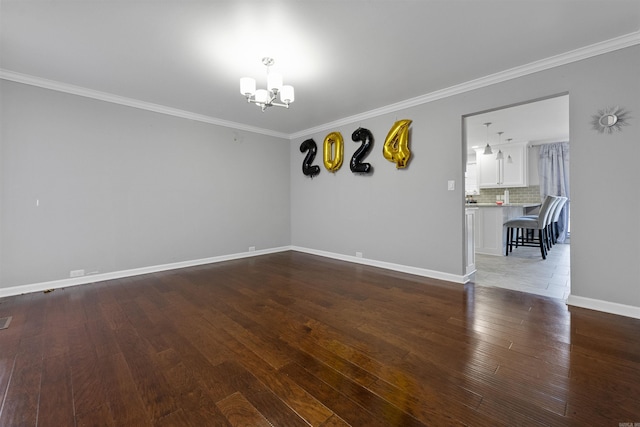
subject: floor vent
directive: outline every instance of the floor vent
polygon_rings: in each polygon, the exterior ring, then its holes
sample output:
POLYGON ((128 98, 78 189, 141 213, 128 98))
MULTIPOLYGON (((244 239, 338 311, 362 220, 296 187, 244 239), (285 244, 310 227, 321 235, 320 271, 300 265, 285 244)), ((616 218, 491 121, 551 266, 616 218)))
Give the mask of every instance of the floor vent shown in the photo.
POLYGON ((10 317, 0 318, 0 330, 8 328, 10 323, 12 319, 12 316, 8 316, 10 317))

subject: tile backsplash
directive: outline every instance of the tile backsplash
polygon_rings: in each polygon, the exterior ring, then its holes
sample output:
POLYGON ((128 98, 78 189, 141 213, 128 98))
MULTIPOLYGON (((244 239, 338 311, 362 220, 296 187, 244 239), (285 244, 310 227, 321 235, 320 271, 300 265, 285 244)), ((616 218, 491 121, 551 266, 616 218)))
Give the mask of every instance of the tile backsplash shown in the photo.
MULTIPOLYGON (((530 186, 528 187, 520 187, 508 188, 509 192, 509 199, 510 203, 540 203, 541 199, 540 194, 540 186, 530 186)), ((505 188, 494 189, 480 189, 479 195, 474 195, 472 199, 480 203, 495 203, 497 195, 503 195, 505 188)), ((468 196, 466 200, 470 200, 468 196)))

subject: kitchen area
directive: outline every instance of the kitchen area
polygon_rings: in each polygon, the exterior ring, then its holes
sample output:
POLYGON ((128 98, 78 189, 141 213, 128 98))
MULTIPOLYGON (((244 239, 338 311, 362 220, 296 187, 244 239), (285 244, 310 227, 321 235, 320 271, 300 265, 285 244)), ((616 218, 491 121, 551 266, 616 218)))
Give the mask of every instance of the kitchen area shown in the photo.
POLYGON ((507 220, 530 214, 535 214, 541 203, 538 175, 537 159, 535 147, 527 148, 526 144, 519 143, 512 146, 498 149, 508 156, 502 159, 496 159, 496 153, 484 155, 484 148, 478 148, 468 155, 467 170, 465 178, 465 190, 467 209, 475 208, 474 246, 476 253, 500 256, 504 256, 506 240, 503 229, 503 225, 507 220), (533 151, 534 155, 529 157, 529 151, 533 151))
POLYGON ((537 214, 542 201, 539 171, 539 155, 542 146, 568 140, 568 95, 547 99, 470 116, 464 119, 467 146, 465 180, 465 227, 467 234, 467 276, 476 284, 502 287, 559 298, 565 297, 569 292, 569 244, 560 245, 550 251, 549 263, 540 257, 540 253, 533 248, 517 248, 506 257, 506 231, 503 225, 508 220, 522 216, 537 214))

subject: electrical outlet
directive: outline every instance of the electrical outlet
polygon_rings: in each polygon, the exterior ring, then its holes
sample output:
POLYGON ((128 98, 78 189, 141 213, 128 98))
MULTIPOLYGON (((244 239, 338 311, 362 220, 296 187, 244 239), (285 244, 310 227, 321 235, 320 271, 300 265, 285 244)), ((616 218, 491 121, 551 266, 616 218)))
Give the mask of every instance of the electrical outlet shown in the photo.
POLYGON ((449 180, 448 183, 448 191, 454 191, 455 189, 455 180, 449 180))
POLYGON ((70 271, 70 276, 71 278, 76 277, 80 277, 85 275, 85 271, 82 269, 80 270, 74 270, 70 271))
POLYGON ((359 258, 363 258, 363 254, 362 252, 358 252, 357 250, 356 255, 356 257, 359 258))
POLYGON ((256 247, 254 246, 250 246, 249 248, 249 252, 254 252, 256 249, 256 247))

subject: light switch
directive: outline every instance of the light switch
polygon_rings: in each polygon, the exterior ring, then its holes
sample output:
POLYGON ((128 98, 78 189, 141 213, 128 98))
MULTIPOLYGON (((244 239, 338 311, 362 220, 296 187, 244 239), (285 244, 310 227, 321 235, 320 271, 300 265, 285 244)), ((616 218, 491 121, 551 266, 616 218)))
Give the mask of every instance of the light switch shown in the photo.
POLYGON ((453 180, 449 180, 448 183, 448 191, 454 191, 455 189, 455 181, 453 180))

